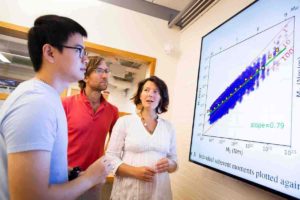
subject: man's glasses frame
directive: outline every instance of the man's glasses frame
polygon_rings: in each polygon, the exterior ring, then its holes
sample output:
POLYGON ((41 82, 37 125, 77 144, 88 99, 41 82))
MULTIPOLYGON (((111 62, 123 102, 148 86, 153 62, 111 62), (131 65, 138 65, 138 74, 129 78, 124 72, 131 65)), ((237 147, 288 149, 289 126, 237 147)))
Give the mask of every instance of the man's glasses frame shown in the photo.
POLYGON ((84 56, 88 56, 88 53, 85 48, 81 47, 75 47, 64 45, 60 45, 65 48, 74 49, 78 50, 79 53, 79 57, 81 60, 84 56))
POLYGON ((97 74, 104 74, 104 73, 108 74, 112 71, 108 68, 106 69, 100 68, 96 68, 95 71, 97 74))

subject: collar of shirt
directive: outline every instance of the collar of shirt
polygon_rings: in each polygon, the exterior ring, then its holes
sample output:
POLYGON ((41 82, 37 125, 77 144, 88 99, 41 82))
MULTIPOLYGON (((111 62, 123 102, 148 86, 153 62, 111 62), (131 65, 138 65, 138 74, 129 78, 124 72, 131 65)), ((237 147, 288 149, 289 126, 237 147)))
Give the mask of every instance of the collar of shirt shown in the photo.
MULTIPOLYGON (((81 90, 80 95, 81 98, 84 103, 89 109, 90 110, 92 111, 90 112, 94 114, 91 104, 89 100, 84 91, 85 90, 81 90)), ((100 103, 99 107, 96 112, 96 113, 103 109, 106 106, 107 102, 106 100, 102 95, 101 93, 100 99, 100 103)))

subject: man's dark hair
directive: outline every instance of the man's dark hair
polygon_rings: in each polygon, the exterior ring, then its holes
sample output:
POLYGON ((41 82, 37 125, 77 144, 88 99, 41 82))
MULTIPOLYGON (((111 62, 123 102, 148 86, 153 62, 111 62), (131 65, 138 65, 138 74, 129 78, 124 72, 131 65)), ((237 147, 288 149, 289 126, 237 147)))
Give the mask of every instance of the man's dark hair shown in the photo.
POLYGON ((147 81, 151 81, 152 82, 158 87, 161 98, 161 99, 156 109, 156 113, 162 113, 167 112, 168 107, 169 103, 169 98, 167 84, 166 86, 165 82, 156 76, 150 76, 150 77, 143 80, 138 83, 138 87, 137 90, 135 94, 131 99, 134 103, 136 106, 140 106, 141 104, 140 96, 142 92, 144 86, 147 81))
POLYGON ((77 33, 81 34, 83 37, 87 37, 87 33, 85 29, 79 24, 73 20, 69 18, 55 15, 45 15, 36 19, 33 27, 29 30, 28 35, 28 47, 29 53, 33 66, 35 72, 38 72, 40 70, 42 62, 42 49, 45 44, 49 44, 57 48, 61 53, 63 48, 62 45, 67 42, 70 36, 77 33))
MULTIPOLYGON (((88 57, 89 61, 86 67, 86 71, 84 75, 85 78, 89 76, 92 72, 94 72, 101 63, 101 62, 105 61, 103 60, 105 59, 99 56, 90 56, 88 57)), ((84 90, 86 86, 86 84, 84 80, 79 80, 81 81, 78 81, 79 86, 81 90, 84 90)))

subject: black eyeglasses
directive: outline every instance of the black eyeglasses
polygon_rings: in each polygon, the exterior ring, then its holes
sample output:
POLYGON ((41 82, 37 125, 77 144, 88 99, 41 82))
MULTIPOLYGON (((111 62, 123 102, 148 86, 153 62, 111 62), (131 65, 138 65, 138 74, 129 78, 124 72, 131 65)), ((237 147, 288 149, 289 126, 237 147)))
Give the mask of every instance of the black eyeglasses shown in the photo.
POLYGON ((79 58, 81 58, 82 60, 83 57, 88 55, 88 52, 84 49, 86 48, 80 47, 74 47, 63 45, 61 45, 62 47, 72 49, 76 49, 77 51, 78 53, 79 51, 79 58))

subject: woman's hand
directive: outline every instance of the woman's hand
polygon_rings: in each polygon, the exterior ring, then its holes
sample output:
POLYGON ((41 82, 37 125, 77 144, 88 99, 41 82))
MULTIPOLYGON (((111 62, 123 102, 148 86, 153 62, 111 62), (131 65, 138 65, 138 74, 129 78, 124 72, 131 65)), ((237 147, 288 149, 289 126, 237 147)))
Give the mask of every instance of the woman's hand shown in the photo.
POLYGON ((158 160, 156 164, 156 171, 157 173, 168 172, 170 163, 169 164, 169 159, 165 158, 161 158, 163 159, 158 160))
POLYGON ((154 169, 146 166, 141 166, 143 167, 135 167, 135 178, 148 182, 152 182, 153 180, 153 178, 155 174, 156 173, 154 169))
POLYGON ((167 172, 171 173, 175 171, 177 169, 177 165, 176 162, 173 161, 167 158, 163 158, 159 160, 158 159, 156 166, 156 172, 159 173, 167 172))

